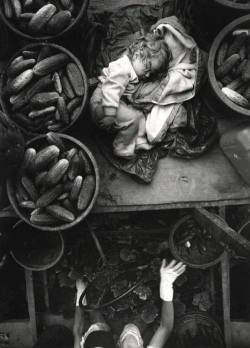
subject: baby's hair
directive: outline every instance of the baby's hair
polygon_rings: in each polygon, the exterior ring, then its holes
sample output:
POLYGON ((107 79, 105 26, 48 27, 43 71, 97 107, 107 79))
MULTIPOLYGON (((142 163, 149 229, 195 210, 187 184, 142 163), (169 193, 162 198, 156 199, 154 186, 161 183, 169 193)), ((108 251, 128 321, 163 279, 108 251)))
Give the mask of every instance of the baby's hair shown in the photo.
POLYGON ((161 76, 166 73, 172 56, 168 46, 163 37, 163 36, 158 33, 154 32, 155 33, 148 33, 141 36, 134 42, 129 46, 127 52, 129 58, 132 59, 135 53, 139 53, 141 60, 145 60, 152 57, 159 57, 161 60, 161 64, 158 70, 153 75, 161 76))

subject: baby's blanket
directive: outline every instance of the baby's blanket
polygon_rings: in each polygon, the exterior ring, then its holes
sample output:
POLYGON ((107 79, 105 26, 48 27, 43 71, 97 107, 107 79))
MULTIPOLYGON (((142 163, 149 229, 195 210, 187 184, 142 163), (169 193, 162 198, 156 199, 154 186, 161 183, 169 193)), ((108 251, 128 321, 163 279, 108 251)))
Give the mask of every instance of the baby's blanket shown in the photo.
POLYGON ((169 128, 181 127, 185 127, 187 124, 186 110, 179 105, 184 102, 193 98, 200 84, 199 80, 202 72, 205 68, 205 59, 201 59, 201 53, 194 39, 188 35, 176 17, 173 16, 162 19, 153 26, 154 30, 161 32, 172 53, 172 57, 166 77, 158 81, 141 82, 135 94, 130 98, 130 102, 137 107, 143 105, 142 110, 148 108, 149 112, 147 116, 146 127, 146 131, 148 139, 151 144, 155 144, 161 142, 164 138, 169 128))

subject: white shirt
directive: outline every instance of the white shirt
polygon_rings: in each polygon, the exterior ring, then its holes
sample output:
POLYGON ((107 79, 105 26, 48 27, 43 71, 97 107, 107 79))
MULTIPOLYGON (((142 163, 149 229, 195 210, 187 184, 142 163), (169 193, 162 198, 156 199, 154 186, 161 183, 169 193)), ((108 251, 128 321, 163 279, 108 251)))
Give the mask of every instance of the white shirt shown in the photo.
POLYGON ((97 79, 102 83, 101 88, 102 88, 103 98, 102 103, 103 107, 109 109, 118 108, 121 96, 124 95, 131 95, 135 90, 135 86, 139 81, 135 71, 132 65, 130 60, 127 55, 123 55, 122 57, 114 61, 110 62, 109 67, 103 68, 101 76, 97 79))

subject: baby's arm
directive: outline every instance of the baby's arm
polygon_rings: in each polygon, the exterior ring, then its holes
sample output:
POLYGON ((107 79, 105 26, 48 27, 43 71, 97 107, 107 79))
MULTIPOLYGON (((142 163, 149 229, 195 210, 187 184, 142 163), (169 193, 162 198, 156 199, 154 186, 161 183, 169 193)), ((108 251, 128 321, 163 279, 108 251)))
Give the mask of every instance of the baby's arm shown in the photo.
POLYGON ((102 90, 103 98, 102 102, 104 114, 104 116, 109 117, 115 117, 119 106, 121 96, 122 96, 129 82, 129 75, 125 66, 122 65, 120 60, 118 60, 110 63, 107 69, 107 74, 105 79, 102 84, 102 90))

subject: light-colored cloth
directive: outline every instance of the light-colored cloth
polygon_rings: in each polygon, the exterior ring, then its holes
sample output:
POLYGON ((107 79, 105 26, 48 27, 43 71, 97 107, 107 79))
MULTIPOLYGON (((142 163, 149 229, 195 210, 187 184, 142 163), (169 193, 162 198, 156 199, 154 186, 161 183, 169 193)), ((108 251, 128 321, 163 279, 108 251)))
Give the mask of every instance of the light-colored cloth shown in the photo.
POLYGON ((165 80, 161 83, 161 87, 152 102, 161 105, 166 105, 183 102, 192 98, 195 94, 196 81, 198 66, 198 61, 197 59, 199 50, 197 45, 193 38, 192 38, 183 31, 179 31, 180 27, 178 26, 174 27, 175 22, 172 18, 171 24, 161 24, 155 29, 159 31, 164 35, 164 41, 167 43, 172 54, 172 60, 170 63, 168 73, 165 80))
POLYGON ((102 106, 104 107, 104 111, 106 115, 115 115, 117 109, 119 105, 121 96, 126 96, 134 93, 136 84, 138 84, 139 81, 134 69, 127 55, 123 55, 122 57, 110 63, 108 67, 103 68, 102 73, 98 78, 101 83, 102 95, 103 95, 102 102, 102 106))
POLYGON ((185 109, 181 104, 195 96, 198 70, 198 61, 199 49, 193 38, 186 34, 185 30, 181 27, 176 17, 166 18, 166 23, 158 25, 156 29, 163 33, 164 38, 172 53, 172 60, 170 64, 168 73, 165 79, 161 82, 159 87, 155 92, 153 98, 153 103, 155 104, 148 115, 146 123, 146 132, 149 142, 153 144, 162 141, 165 136, 168 129, 178 127, 185 127, 187 123, 187 115, 185 109))

